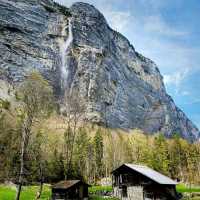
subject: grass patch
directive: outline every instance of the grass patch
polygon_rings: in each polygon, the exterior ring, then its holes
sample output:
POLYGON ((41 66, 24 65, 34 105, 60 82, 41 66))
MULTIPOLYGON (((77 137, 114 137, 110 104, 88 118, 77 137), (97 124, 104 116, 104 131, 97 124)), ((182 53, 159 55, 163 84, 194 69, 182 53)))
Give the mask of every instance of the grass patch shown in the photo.
MULTIPOLYGON (((91 194, 89 198, 91 200, 118 200, 117 198, 107 197, 109 198, 104 198, 100 196, 96 195, 96 193, 101 192, 110 192, 112 191, 112 187, 110 186, 93 186, 89 188, 89 193, 91 194)), ((35 200, 35 197, 37 192, 39 188, 38 186, 24 186, 22 189, 22 194, 21 192, 20 200, 35 200)), ((4 185, 0 185, 0 200, 11 200, 15 199, 16 193, 16 189, 13 187, 8 187, 4 185)), ((43 189, 43 192, 41 197, 40 200, 49 200, 51 196, 51 190, 49 186, 50 185, 45 185, 43 189)))
MULTIPOLYGON (((104 198, 98 195, 98 193, 103 192, 111 192, 112 190, 112 186, 93 186, 89 188, 90 198, 88 199, 93 200, 119 200, 116 198, 111 197, 105 198, 104 198)), ((0 200, 11 200, 15 199, 16 191, 17 190, 13 187, 9 187, 2 185, 0 185, 0 200)), ((36 192, 38 191, 39 187, 37 186, 26 186, 22 188, 22 191, 21 195, 20 200, 34 200, 35 198, 36 192)), ((184 184, 180 184, 176 186, 178 192, 183 193, 188 193, 193 192, 191 193, 200 192, 200 186, 198 187, 194 187, 190 188, 184 185, 184 184)), ((49 200, 51 196, 51 189, 49 185, 44 185, 43 192, 41 197, 40 200, 49 200)), ((189 199, 192 200, 200 200, 200 198, 198 197, 196 198, 189 199)))
MULTIPOLYGON (((26 186, 22 188, 22 192, 20 198, 20 200, 34 200, 36 196, 36 194, 39 188, 38 186, 26 186)), ((14 188, 8 187, 1 185, 0 188, 0 200, 11 200, 15 199, 16 193, 16 189, 14 188)), ((51 191, 49 186, 47 185, 45 185, 43 189, 43 192, 40 199, 43 200, 49 200, 51 195, 51 191)))
POLYGON ((189 193, 194 192, 200 192, 200 186, 196 187, 192 187, 190 188, 184 185, 184 184, 180 184, 176 186, 177 191, 181 193, 185 193, 185 192, 189 193))
POLYGON ((100 196, 94 195, 93 195, 89 197, 89 200, 120 200, 118 198, 110 197, 105 198, 100 196))
POLYGON ((91 194, 95 194, 99 192, 112 192, 112 186, 91 186, 93 187, 89 187, 89 193, 91 194))
POLYGON ((93 186, 89 188, 89 193, 90 195, 89 200, 119 200, 118 198, 112 197, 106 197, 100 196, 101 191, 103 193, 112 192, 112 186, 93 186))
POLYGON ((195 198, 191 198, 190 200, 200 200, 200 198, 196 197, 198 198, 193 197, 195 198))

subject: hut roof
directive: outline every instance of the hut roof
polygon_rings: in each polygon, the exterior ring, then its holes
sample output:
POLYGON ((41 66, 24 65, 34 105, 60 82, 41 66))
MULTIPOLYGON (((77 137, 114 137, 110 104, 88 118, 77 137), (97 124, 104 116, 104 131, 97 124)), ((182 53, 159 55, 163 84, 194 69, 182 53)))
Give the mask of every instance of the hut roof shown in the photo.
POLYGON ((160 184, 167 185, 176 185, 177 183, 177 182, 166 176, 146 166, 141 165, 129 164, 123 164, 123 165, 113 171, 113 172, 117 171, 120 167, 125 166, 143 175, 160 184))
POLYGON ((52 188, 57 189, 67 189, 79 183, 84 183, 82 184, 88 185, 80 180, 64 180, 66 181, 61 181, 53 185, 52 188))

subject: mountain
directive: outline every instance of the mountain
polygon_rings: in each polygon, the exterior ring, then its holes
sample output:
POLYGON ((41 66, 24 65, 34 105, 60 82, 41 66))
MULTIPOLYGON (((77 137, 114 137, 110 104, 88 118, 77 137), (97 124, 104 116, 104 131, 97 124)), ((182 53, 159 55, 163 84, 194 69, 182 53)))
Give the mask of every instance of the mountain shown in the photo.
MULTIPOLYGON (((70 8, 66 8, 50 0, 0 0, 0 77, 2 86, 6 84, 17 85, 33 70, 38 70, 45 78, 49 80, 53 87, 57 98, 62 99, 64 91, 79 91, 80 96, 84 99, 84 103, 87 107, 87 119, 91 122, 108 126, 112 128, 117 128, 130 129, 137 128, 149 133, 162 132, 169 137, 178 132, 182 137, 192 141, 197 140, 200 136, 200 132, 196 127, 176 105, 172 99, 166 92, 162 77, 156 64, 136 51, 130 43, 124 36, 110 28, 102 14, 94 6, 84 3, 75 3, 70 8)), ((6 96, 5 92, 1 92, 1 96, 6 96)))

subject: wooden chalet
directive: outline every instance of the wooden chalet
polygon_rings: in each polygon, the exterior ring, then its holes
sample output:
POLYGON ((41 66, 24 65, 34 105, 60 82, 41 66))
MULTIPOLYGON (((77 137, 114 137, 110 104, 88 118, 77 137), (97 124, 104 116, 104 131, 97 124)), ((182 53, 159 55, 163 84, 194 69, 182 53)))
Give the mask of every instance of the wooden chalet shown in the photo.
POLYGON ((82 181, 78 180, 65 180, 67 181, 62 181, 52 186, 52 200, 79 200, 88 199, 88 187, 90 186, 82 181))
POLYGON ((176 200, 181 199, 179 195, 176 191, 176 184, 178 183, 160 173, 152 169, 145 166, 130 164, 123 164, 123 165, 119 167, 112 172, 112 176, 113 194, 116 197, 123 200, 176 200))

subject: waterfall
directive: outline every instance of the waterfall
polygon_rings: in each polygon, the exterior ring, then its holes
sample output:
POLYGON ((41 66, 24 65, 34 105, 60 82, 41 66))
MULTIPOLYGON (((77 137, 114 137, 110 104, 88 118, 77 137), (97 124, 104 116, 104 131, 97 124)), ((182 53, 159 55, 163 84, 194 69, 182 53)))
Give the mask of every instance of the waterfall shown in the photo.
POLYGON ((71 18, 68 18, 68 26, 65 26, 62 32, 62 35, 65 35, 66 30, 68 29, 68 38, 62 43, 61 50, 61 63, 62 61, 61 66, 61 85, 63 89, 65 89, 67 85, 69 73, 68 59, 67 56, 69 50, 70 44, 71 44, 73 40, 72 25, 71 18))

